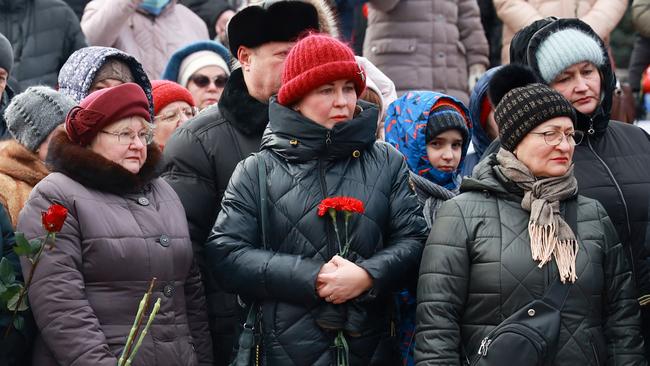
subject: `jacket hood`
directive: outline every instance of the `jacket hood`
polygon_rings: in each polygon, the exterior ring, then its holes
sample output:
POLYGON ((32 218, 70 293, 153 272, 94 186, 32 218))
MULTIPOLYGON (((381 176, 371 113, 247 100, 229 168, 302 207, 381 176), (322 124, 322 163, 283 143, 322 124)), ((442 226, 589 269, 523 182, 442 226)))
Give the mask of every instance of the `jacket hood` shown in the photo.
POLYGON ((469 137, 473 135, 473 125, 469 117, 469 112, 462 102, 455 98, 441 93, 426 91, 413 91, 405 94, 392 103, 386 111, 385 127, 385 140, 392 145, 405 156, 409 169, 435 183, 452 190, 457 188, 460 183, 461 175, 460 173, 464 165, 464 161, 470 142, 468 138, 463 143, 461 159, 458 168, 453 173, 448 173, 437 170, 429 163, 426 147, 426 132, 429 113, 436 104, 443 103, 451 103, 465 113, 469 137))
POLYGON ((488 87, 494 73, 503 66, 499 66, 489 69, 478 81, 470 96, 469 111, 473 127, 472 136, 472 143, 475 151, 478 157, 481 157, 492 141, 488 136, 481 123, 480 119, 482 102, 487 95, 488 87))
POLYGON ((511 63, 518 63, 530 66, 534 71, 539 79, 542 80, 535 55, 540 44, 551 34, 563 29, 574 28, 591 36, 598 42, 603 53, 605 61, 599 69, 601 78, 601 102, 591 117, 576 111, 578 123, 577 128, 585 132, 592 127, 597 135, 603 134, 608 126, 611 113, 613 95, 616 85, 616 77, 611 66, 606 46, 590 26, 578 19, 557 19, 552 17, 536 21, 516 34, 511 43, 510 56, 511 63))
POLYGON ((14 139, 0 143, 0 174, 4 174, 15 180, 22 181, 33 187, 50 173, 45 165, 36 154, 30 151, 14 139))
POLYGON ((124 62, 129 67, 134 78, 134 82, 142 87, 146 95, 150 105, 151 120, 153 120, 153 103, 151 83, 142 66, 133 56, 114 48, 94 46, 92 47, 84 47, 74 52, 68 59, 62 67, 58 76, 59 91, 64 94, 72 97, 75 101, 79 102, 89 94, 89 90, 97 72, 110 57, 124 62))
POLYGON ((250 95, 246 86, 241 68, 237 68, 231 74, 228 80, 217 105, 213 105, 207 109, 218 107, 220 112, 226 120, 230 122, 232 126, 242 133, 250 136, 254 135, 261 136, 268 123, 269 115, 269 105, 261 102, 254 98, 250 95))
POLYGON ((156 143, 148 144, 147 149, 147 159, 137 174, 132 173, 121 166, 84 147, 70 141, 65 131, 60 130, 54 135, 50 143, 46 161, 53 171, 62 173, 81 184, 90 188, 119 195, 138 192, 142 190, 155 178, 159 175, 158 167, 162 154, 156 143))
POLYGON ((217 42, 213 41, 198 41, 189 44, 179 49, 173 53, 165 68, 161 77, 162 79, 177 82, 181 64, 186 57, 196 52, 205 50, 208 51, 212 51, 221 57, 225 61, 227 65, 231 66, 231 56, 229 51, 224 46, 217 42))
POLYGON ((292 109, 279 104, 273 96, 269 109, 270 122, 262 140, 261 149, 270 149, 287 160, 295 162, 302 162, 322 158, 328 160, 336 160, 348 157, 356 157, 375 142, 376 123, 378 116, 378 110, 375 105, 359 101, 359 105, 362 109, 353 119, 336 125, 330 130, 305 117, 292 109))

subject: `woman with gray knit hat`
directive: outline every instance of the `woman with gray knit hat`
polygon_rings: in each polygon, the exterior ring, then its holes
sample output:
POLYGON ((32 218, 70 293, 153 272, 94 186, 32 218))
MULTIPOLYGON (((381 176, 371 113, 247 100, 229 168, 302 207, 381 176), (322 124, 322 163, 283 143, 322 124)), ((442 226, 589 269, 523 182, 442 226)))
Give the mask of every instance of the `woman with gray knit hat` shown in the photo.
POLYGON ((418 364, 451 364, 468 363, 482 365, 645 365, 639 308, 635 298, 634 280, 626 254, 605 211, 599 202, 579 195, 572 159, 575 147, 580 144, 585 134, 576 128, 577 121, 574 107, 562 95, 549 87, 538 83, 529 69, 511 64, 493 75, 489 91, 502 144, 498 153, 490 155, 476 166, 471 177, 462 182, 460 195, 448 201, 439 209, 422 257, 418 287, 418 297, 415 359, 418 364), (518 338, 504 327, 516 318, 521 324, 536 325, 546 341, 537 343, 537 350, 528 342, 517 343, 518 338), (553 307, 547 313, 537 300, 553 307))
POLYGON ((14 227, 16 226, 19 213, 23 207, 33 187, 49 173, 44 163, 47 153, 50 139, 56 128, 64 123, 68 111, 76 105, 74 100, 48 87, 42 86, 33 86, 13 98, 4 115, 7 122, 7 126, 14 139, 0 143, 0 200, 9 213, 14 227))
POLYGON ((529 65, 543 82, 562 94, 572 103, 577 115, 577 128, 586 134, 584 141, 575 148, 575 174, 581 194, 601 202, 612 221, 627 253, 632 259, 639 300, 642 306, 643 329, 646 341, 646 357, 650 358, 650 239, 650 206, 650 137, 641 129, 633 125, 611 120, 610 115, 616 83, 616 77, 609 62, 606 47, 589 26, 578 19, 556 19, 551 18, 538 21, 521 30, 513 40, 510 51, 513 62, 529 65))

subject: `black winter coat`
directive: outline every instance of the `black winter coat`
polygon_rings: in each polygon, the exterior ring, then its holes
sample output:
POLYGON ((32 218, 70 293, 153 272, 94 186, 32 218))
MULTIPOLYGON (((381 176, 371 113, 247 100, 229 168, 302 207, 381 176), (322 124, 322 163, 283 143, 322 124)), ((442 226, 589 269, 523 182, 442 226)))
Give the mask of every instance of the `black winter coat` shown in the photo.
MULTIPOLYGON (((493 154, 477 166, 472 177, 465 180, 461 187, 462 194, 444 203, 439 210, 423 254, 418 289, 416 348, 415 354, 418 365, 457 365, 476 354, 482 339, 503 320, 533 300, 542 298, 546 290, 557 278, 558 270, 553 261, 540 268, 532 258, 528 230, 529 213, 521 208, 523 192, 510 182, 495 173, 496 158, 493 154)), ((639 308, 636 298, 631 270, 623 247, 606 212, 597 201, 581 196, 577 196, 577 237, 579 245, 576 267, 578 279, 571 288, 562 312, 562 325, 558 342, 558 350, 552 365, 645 365, 639 308)))
POLYGON ((407 167, 402 156, 391 145, 374 141, 377 112, 376 107, 367 108, 355 118, 328 130, 288 108, 272 102, 270 106, 270 124, 264 138, 261 152, 250 157, 238 166, 225 193, 222 208, 206 248, 214 274, 226 289, 262 303, 263 356, 267 365, 334 365, 332 347, 335 333, 323 331, 315 322, 315 315, 325 303, 316 293, 316 277, 321 268, 337 251, 331 218, 317 216, 317 205, 326 197, 342 195, 354 197, 364 202, 365 213, 352 215, 350 221, 351 260, 366 270, 373 279, 373 289, 354 300, 367 311, 364 330, 360 338, 347 337, 350 348, 350 365, 396 365, 397 350, 394 337, 390 337, 392 291, 403 283, 404 275, 418 267, 426 229, 415 195, 409 188, 407 167), (262 248, 258 215, 259 210, 258 159, 265 159, 267 173, 269 226, 268 251, 262 248))
POLYGON ((57 77, 59 70, 73 52, 80 48, 88 46, 80 27, 78 18, 68 5, 61 0, 0 0, 0 33, 6 36, 12 45, 14 54, 14 64, 10 77, 10 83, 17 93, 24 91, 28 86, 37 85, 46 85, 52 87, 57 86, 57 77))
MULTIPOLYGON (((601 41, 605 64, 599 69, 602 80, 602 102, 591 117, 576 111, 578 116, 577 128, 585 132, 586 136, 580 145, 576 147, 573 159, 575 163, 575 175, 578 181, 580 194, 598 200, 604 207, 615 226, 618 236, 631 257, 639 295, 650 295, 650 136, 637 126, 609 120, 616 79, 608 60, 607 50, 601 41)), ((526 31, 513 38, 510 57, 513 62, 528 63, 538 72, 535 60, 528 60, 525 52, 534 52, 538 46, 550 33, 566 27, 577 27, 599 39, 593 31, 572 19, 561 19, 554 22, 547 20, 537 21, 526 31)), ((650 358, 650 306, 643 306, 642 311, 647 351, 646 355, 650 358)))
POLYGON ((230 357, 236 332, 239 325, 239 310, 235 295, 225 293, 219 286, 206 266, 203 247, 221 208, 221 203, 224 191, 237 164, 251 153, 259 150, 262 134, 268 122, 268 106, 251 97, 244 82, 241 69, 236 69, 231 75, 218 104, 201 112, 197 117, 189 121, 175 131, 165 147, 164 154, 165 166, 162 176, 177 193, 185 209, 195 256, 201 269, 208 306, 208 313, 214 351, 215 365, 226 365, 230 357))

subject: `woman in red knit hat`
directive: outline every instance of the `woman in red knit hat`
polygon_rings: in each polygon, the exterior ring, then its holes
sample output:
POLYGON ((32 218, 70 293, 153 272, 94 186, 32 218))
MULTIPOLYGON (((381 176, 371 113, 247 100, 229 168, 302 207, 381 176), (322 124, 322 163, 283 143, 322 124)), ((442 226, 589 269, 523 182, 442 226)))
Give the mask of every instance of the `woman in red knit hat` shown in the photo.
MULTIPOLYGON (((43 251, 29 291, 29 301, 40 332, 34 347, 32 364, 41 366, 68 365, 115 366, 122 352, 140 301, 152 278, 157 278, 152 299, 161 299, 161 306, 133 362, 132 366, 191 366, 212 364, 212 351, 202 286, 193 255, 184 209, 173 189, 155 173, 161 154, 156 144, 152 144, 153 137, 149 104, 143 89, 135 83, 127 83, 91 93, 67 114, 65 129, 54 135, 50 144, 47 160, 53 172, 35 186, 19 218, 18 229, 30 239, 42 236, 41 214, 54 202, 68 208, 68 215, 52 249, 43 251)), ((32 263, 22 260, 23 271, 27 277, 32 263)))
POLYGON ((152 80, 152 92, 154 107, 154 142, 163 150, 166 143, 176 128, 180 127, 184 123, 196 115, 197 109, 191 93, 185 88, 175 82, 164 80, 152 80))
POLYGON ((215 276, 226 290, 236 293, 256 312, 259 307, 260 356, 266 365, 397 365, 399 360, 395 339, 391 332, 391 291, 404 284, 403 279, 417 270, 427 228, 414 194, 408 186, 408 169, 402 156, 390 145, 375 141, 378 107, 358 100, 365 87, 365 72, 356 61, 352 51, 340 41, 325 35, 308 35, 295 45, 286 58, 279 95, 269 103, 269 126, 262 140, 261 151, 242 162, 235 171, 225 192, 222 208, 206 247, 210 265, 215 276), (363 208, 343 207, 348 213, 339 212, 336 229, 326 209, 318 210, 322 200, 338 196, 352 197, 363 202, 363 208), (263 217, 269 218, 266 228, 262 228, 263 217), (259 203, 265 198, 267 209, 259 203), (261 186, 268 193, 263 197, 261 186))

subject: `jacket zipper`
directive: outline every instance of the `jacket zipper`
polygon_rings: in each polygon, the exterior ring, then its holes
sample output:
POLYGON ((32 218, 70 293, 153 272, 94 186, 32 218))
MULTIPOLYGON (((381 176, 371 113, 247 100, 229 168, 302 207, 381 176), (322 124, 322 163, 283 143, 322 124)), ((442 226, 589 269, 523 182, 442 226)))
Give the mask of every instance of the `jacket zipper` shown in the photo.
POLYGON ((591 137, 595 132, 593 128, 593 121, 591 121, 589 131, 588 129, 587 143, 590 150, 603 166, 607 172, 610 178, 613 182, 620 197, 623 204, 625 213, 627 230, 628 230, 628 249, 631 261, 632 270, 634 275, 637 275, 636 269, 636 265, 635 260, 632 249, 631 236, 631 228, 630 223, 629 212, 627 204, 625 198, 619 185, 613 174, 607 164, 602 159, 595 151, 591 143, 591 137))
MULTIPOLYGON (((328 198, 328 193, 325 176, 325 170, 323 164, 323 159, 322 157, 318 159, 319 179, 323 198, 328 198)), ((335 247, 332 243, 331 229, 326 229, 327 244, 328 250, 328 258, 332 258, 336 253, 335 247)), ((328 150, 331 143, 330 131, 328 131, 325 140, 328 150)))

